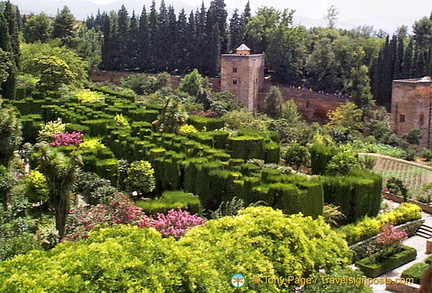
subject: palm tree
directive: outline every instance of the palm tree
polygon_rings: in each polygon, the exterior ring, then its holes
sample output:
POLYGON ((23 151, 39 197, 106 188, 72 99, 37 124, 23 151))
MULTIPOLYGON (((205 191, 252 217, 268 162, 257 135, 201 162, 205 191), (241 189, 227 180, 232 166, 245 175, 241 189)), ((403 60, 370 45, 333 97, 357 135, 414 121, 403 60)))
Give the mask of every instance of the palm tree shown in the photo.
POLYGON ((79 173, 79 166, 81 163, 80 157, 74 154, 70 157, 45 143, 41 143, 37 145, 40 155, 38 158, 38 169, 46 176, 49 190, 49 198, 48 202, 51 208, 53 208, 55 212, 56 228, 59 232, 60 237, 64 238, 66 221, 70 203, 70 196, 73 185, 77 178, 79 173))

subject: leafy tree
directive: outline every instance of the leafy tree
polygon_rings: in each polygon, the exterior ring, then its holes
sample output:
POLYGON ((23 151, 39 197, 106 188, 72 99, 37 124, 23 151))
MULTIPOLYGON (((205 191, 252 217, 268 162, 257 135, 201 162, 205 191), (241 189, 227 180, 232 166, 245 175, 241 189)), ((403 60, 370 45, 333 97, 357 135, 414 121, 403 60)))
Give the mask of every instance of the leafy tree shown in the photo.
POLYGON ((278 118, 281 114, 282 99, 282 95, 279 88, 274 86, 272 86, 269 91, 266 95, 265 100, 265 108, 264 112, 268 115, 273 118, 278 118))
POLYGON ((53 56, 41 56, 34 59, 34 63, 33 67, 35 71, 39 73, 40 80, 37 85, 43 92, 50 90, 58 90, 63 84, 67 85, 72 83, 72 82, 76 77, 74 73, 70 70, 68 64, 60 58, 53 56))
POLYGON ((51 21, 46 14, 42 13, 38 15, 30 15, 26 22, 24 26, 23 34, 24 38, 27 43, 33 43, 39 41, 42 43, 46 43, 50 39, 52 26, 51 21))
POLYGON ((52 82, 56 85, 60 83, 56 80, 50 80, 49 77, 57 74, 66 73, 68 76, 60 76, 60 81, 65 84, 71 85, 73 87, 82 87, 86 81, 88 76, 88 63, 86 62, 74 52, 64 47, 60 48, 49 44, 34 43, 32 44, 22 44, 22 71, 33 75, 39 78, 43 72, 39 71, 44 68, 46 69, 45 75, 48 79, 48 83, 52 82), (40 61, 40 66, 36 66, 35 59, 40 61))
POLYGON ((185 124, 188 116, 181 104, 177 101, 175 101, 171 98, 166 98, 164 107, 159 115, 157 120, 153 122, 157 130, 161 132, 165 132, 176 133, 181 125, 185 124))
POLYGON ((10 69, 13 65, 11 59, 10 53, 3 51, 0 47, 0 84, 2 84, 8 79, 9 75, 10 69))
POLYGON ((333 176, 338 175, 343 175, 341 176, 347 175, 351 170, 359 167, 359 164, 358 155, 353 153, 352 151, 347 150, 338 152, 335 156, 333 156, 327 165, 327 168, 326 173, 333 176))
POLYGON ((154 191, 155 185, 154 170, 149 162, 141 160, 142 161, 138 161, 132 162, 130 166, 127 170, 127 177, 125 182, 127 190, 132 191, 138 191, 139 194, 144 194, 154 191))
POLYGON ((60 238, 65 237, 65 228, 67 215, 69 210, 71 193, 74 184, 78 176, 78 167, 80 164, 80 158, 75 155, 69 157, 55 148, 53 148, 44 143, 37 144, 37 150, 39 155, 37 158, 38 165, 37 169, 45 175, 49 191, 48 193, 49 197, 48 204, 54 209, 55 213, 56 229, 58 230, 60 238))
POLYGON ((358 108, 362 109, 364 111, 370 111, 374 103, 372 99, 371 91, 370 86, 370 80, 368 76, 368 68, 364 65, 362 65, 358 68, 353 67, 351 70, 351 77, 349 85, 347 86, 347 90, 349 94, 358 108))
POLYGON ((297 170, 299 170, 300 166, 303 166, 307 164, 310 160, 310 155, 309 151, 307 147, 302 145, 295 141, 291 142, 287 149, 284 152, 281 157, 281 158, 285 160, 285 164, 290 165, 295 165, 297 170))
POLYGON ((211 92, 210 94, 210 98, 211 104, 210 108, 217 113, 222 116, 228 112, 235 110, 239 110, 242 106, 242 103, 236 100, 235 96, 230 92, 224 91, 226 92, 211 92))
POLYGON ((94 28, 88 29, 83 25, 78 28, 77 33, 78 44, 76 49, 77 54, 85 60, 86 60, 89 66, 89 70, 96 69, 102 60, 102 33, 94 28))
POLYGON ((7 207, 7 203, 8 203, 10 189, 13 187, 14 181, 11 175, 8 171, 6 167, 4 165, 0 165, 0 209, 4 208, 2 207, 7 207))
POLYGON ((324 127, 331 128, 335 128, 344 131, 348 130, 350 134, 356 134, 363 130, 364 124, 362 121, 362 111, 354 104, 349 102, 340 106, 336 110, 328 112, 328 117, 330 121, 324 127))
POLYGON ((289 124, 294 124, 300 121, 301 119, 301 115, 298 111, 298 108, 293 99, 291 99, 282 104, 281 113, 281 118, 286 119, 289 124))

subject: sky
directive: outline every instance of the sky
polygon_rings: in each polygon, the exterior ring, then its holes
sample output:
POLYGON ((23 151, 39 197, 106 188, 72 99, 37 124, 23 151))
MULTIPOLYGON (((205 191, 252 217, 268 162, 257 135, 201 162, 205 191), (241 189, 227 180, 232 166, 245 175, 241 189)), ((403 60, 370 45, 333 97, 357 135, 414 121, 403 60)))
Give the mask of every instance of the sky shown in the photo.
MULTIPOLYGON (((359 0, 355 1, 341 0, 250 0, 252 12, 256 11, 258 7, 265 6, 273 7, 279 10, 287 8, 295 10, 294 19, 295 24, 301 24, 308 27, 313 26, 324 26, 328 23, 323 19, 329 7, 334 5, 339 13, 336 27, 341 28, 353 28, 363 25, 372 25, 376 30, 381 29, 392 35, 400 25, 407 25, 410 30, 415 21, 425 16, 430 16, 432 9, 432 0, 359 0)), ((143 3, 148 7, 152 0, 83 0, 101 5, 115 2, 110 9, 119 9, 123 2, 127 9, 131 11, 130 7, 141 7, 137 10, 141 11, 143 3)), ((74 0, 11 0, 13 3, 20 3, 20 9, 30 5, 32 2, 36 3, 58 2, 60 7, 66 1, 71 4, 74 0)), ((230 17, 236 7, 242 12, 248 0, 225 0, 230 17)), ((165 0, 166 5, 173 4, 178 7, 175 3, 182 5, 181 3, 187 4, 193 7, 200 7, 202 0, 165 0)), ((88 8, 80 6, 79 8, 73 6, 72 12, 88 8)), ((211 0, 204 0, 205 7, 208 8, 211 0)), ((96 11, 89 11, 85 15, 97 12, 97 8, 92 8, 96 11)), ((161 0, 156 0, 156 6, 159 7, 161 0)), ((104 5, 102 9, 109 6, 104 5)))

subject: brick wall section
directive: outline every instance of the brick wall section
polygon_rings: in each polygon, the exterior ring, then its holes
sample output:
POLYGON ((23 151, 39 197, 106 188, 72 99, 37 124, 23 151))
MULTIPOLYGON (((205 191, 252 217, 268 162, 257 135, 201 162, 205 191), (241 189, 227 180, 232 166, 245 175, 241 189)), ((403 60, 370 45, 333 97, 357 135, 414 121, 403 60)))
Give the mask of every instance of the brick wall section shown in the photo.
POLYGON ((432 124, 431 118, 432 112, 432 80, 428 77, 423 78, 400 80, 393 81, 392 91, 391 114, 391 128, 399 137, 415 128, 421 129, 423 138, 421 140, 419 144, 420 148, 432 148, 432 134, 431 130, 432 124))

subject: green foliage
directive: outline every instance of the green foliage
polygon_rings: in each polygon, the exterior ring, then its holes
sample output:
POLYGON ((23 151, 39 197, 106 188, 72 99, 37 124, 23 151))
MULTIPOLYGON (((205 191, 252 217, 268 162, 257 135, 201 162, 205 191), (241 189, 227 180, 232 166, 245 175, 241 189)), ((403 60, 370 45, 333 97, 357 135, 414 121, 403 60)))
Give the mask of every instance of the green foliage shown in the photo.
POLYGON ((74 47, 73 43, 75 35, 75 19, 69 8, 66 6, 64 6, 61 11, 57 13, 52 25, 52 37, 60 39, 62 43, 70 47, 74 47))
POLYGON ((329 123, 324 126, 329 129, 334 128, 343 131, 349 131, 347 132, 354 136, 359 136, 359 133, 364 129, 364 124, 362 121, 362 110, 358 108, 355 104, 349 102, 340 106, 336 110, 328 112, 329 123))
MULTIPOLYGON (((204 227, 199 226, 191 229, 178 242, 171 238, 162 238, 160 234, 152 229, 119 225, 113 228, 101 228, 90 233, 89 239, 74 243, 62 243, 49 252, 34 252, 0 263, 0 291, 27 292, 36 290, 47 291, 92 292, 113 291, 120 292, 130 290, 136 292, 216 292, 227 293, 233 290, 229 285, 229 277, 235 272, 242 272, 248 281, 254 276, 282 277, 287 274, 294 277, 307 277, 316 272, 330 272, 340 265, 344 266, 349 263, 349 250, 345 242, 320 219, 314 220, 297 215, 288 217, 270 208, 248 208, 235 217, 227 217, 217 220, 208 221, 204 227)), ((296 285, 286 283, 281 286, 266 283, 256 284, 247 282, 247 288, 258 292, 293 291, 296 285)))
POLYGON ((344 235, 349 245, 350 245, 377 235, 381 230, 382 226, 390 223, 396 226, 411 221, 419 219, 422 217, 421 208, 414 204, 405 203, 390 212, 379 215, 377 218, 370 218, 366 217, 358 222, 342 226, 342 227, 337 230, 344 235))
POLYGON ((310 155, 309 151, 307 147, 303 146, 298 143, 294 141, 285 150, 281 157, 281 158, 285 160, 285 164, 290 165, 295 165, 297 170, 301 167, 299 166, 304 166, 308 164, 310 160, 310 155))
POLYGON ((421 157, 427 161, 431 161, 432 159, 432 151, 429 149, 424 149, 421 155, 421 157))
POLYGON ((198 131, 193 125, 185 124, 181 126, 180 126, 178 130, 178 134, 180 135, 187 136, 193 133, 199 132, 198 131))
POLYGON ((233 216, 237 215, 239 211, 244 209, 245 208, 243 199, 235 197, 234 197, 230 200, 225 202, 225 201, 220 204, 217 210, 213 211, 211 211, 211 218, 214 219, 219 219, 223 217, 229 216, 233 216))
POLYGON ((347 175, 352 170, 359 167, 358 155, 349 150, 343 150, 345 151, 340 151, 335 155, 331 158, 327 165, 326 173, 332 176, 341 175, 347 175))
POLYGON ((407 269, 402 272, 401 277, 402 278, 406 279, 411 278, 413 279, 414 283, 419 284, 423 274, 429 267, 430 266, 429 264, 424 262, 419 262, 421 263, 417 263, 411 266, 407 269))
POLYGON ((88 90, 82 90, 77 92, 76 91, 75 97, 77 98, 79 102, 84 103, 91 103, 102 102, 104 101, 104 97, 102 93, 97 92, 88 90))
POLYGON ((42 44, 37 42, 32 44, 22 44, 21 49, 21 68, 24 73, 28 73, 38 77, 45 76, 49 85, 55 85, 61 81, 63 84, 70 84, 74 87, 81 88, 87 79, 88 75, 87 70, 88 64, 74 52, 64 47, 58 47, 53 44, 42 44), (71 79, 66 80, 67 76, 63 76, 62 73, 67 73, 71 79), (35 59, 39 61, 39 66, 36 66, 35 59), (59 80, 52 79, 56 76, 60 77, 59 80), (47 69, 45 73, 40 70, 47 69))
POLYGON ((139 95, 147 95, 155 93, 160 90, 165 88, 169 88, 170 86, 171 79, 169 74, 165 72, 158 75, 157 77, 149 76, 145 74, 135 74, 129 75, 121 79, 121 86, 132 90, 139 95))
POLYGON ((121 114, 116 114, 114 117, 115 124, 118 126, 123 127, 130 127, 128 120, 121 114))
POLYGON ((209 118, 198 115, 190 115, 188 118, 188 123, 194 126, 197 130, 202 131, 207 131, 219 129, 224 127, 224 119, 220 118, 209 118))
POLYGON ((31 202, 45 202, 47 201, 49 197, 49 193, 47 181, 45 176, 40 172, 36 170, 31 170, 30 174, 29 175, 26 180, 26 195, 30 203, 31 202))
POLYGON ((247 128, 262 130, 267 130, 267 118, 257 115, 252 114, 251 112, 246 109, 241 109, 239 110, 234 110, 227 113, 222 117, 225 121, 225 125, 227 128, 235 130, 247 128))
POLYGON ((33 43, 39 41, 42 43, 46 43, 50 39, 51 29, 51 19, 43 12, 38 15, 32 15, 27 19, 23 30, 23 34, 24 38, 27 43, 33 43))
POLYGON ((112 186, 110 180, 104 179, 94 173, 87 172, 80 173, 74 189, 75 192, 81 195, 84 201, 92 205, 101 204, 105 204, 117 193, 117 189, 112 186))
POLYGON ((402 246, 402 251, 399 252, 383 260, 382 262, 370 264, 372 260, 378 257, 382 254, 382 251, 378 252, 367 257, 357 262, 356 265, 358 267, 363 271, 366 276, 370 278, 374 278, 379 276, 402 265, 415 259, 417 254, 416 249, 411 247, 406 246, 402 246))
POLYGON ((161 198, 155 200, 145 201, 137 201, 136 204, 138 207, 142 208, 145 213, 149 215, 156 215, 157 213, 161 213, 166 214, 169 210, 174 209, 180 208, 187 211, 191 214, 201 214, 202 210, 199 198, 193 194, 179 191, 167 191, 162 194, 161 198))
POLYGON ((408 190, 407 188, 401 179, 394 177, 392 177, 387 180, 386 186, 389 192, 403 197, 405 202, 407 199, 408 194, 408 190))
POLYGON ((52 142, 54 139, 54 134, 61 133, 65 133, 66 129, 66 123, 63 123, 61 118, 59 118, 55 121, 50 121, 46 123, 38 133, 38 141, 41 142, 41 141, 52 142))
POLYGON ((286 119, 289 124, 293 124, 299 122, 301 119, 301 115, 298 111, 298 108, 293 99, 291 99, 286 101, 286 102, 282 104, 281 113, 281 118, 286 119))
POLYGON ((333 143, 326 140, 321 136, 317 135, 311 147, 310 148, 311 158, 312 174, 322 174, 320 175, 326 174, 327 166, 331 159, 336 155, 338 151, 336 147, 335 147, 333 143))
POLYGON ((140 194, 148 193, 154 190, 155 186, 154 170, 150 163, 146 161, 140 160, 142 161, 136 161, 131 163, 131 164, 127 170, 127 177, 125 181, 127 190, 132 191, 136 191, 140 194))
POLYGON ((418 145, 423 136, 421 130, 418 128, 414 128, 412 129, 407 134, 406 132, 403 136, 403 139, 407 141, 408 143, 418 145))
POLYGON ((240 110, 242 107, 242 103, 236 100, 235 96, 230 92, 224 91, 226 92, 211 92, 210 95, 210 100, 211 104, 210 109, 214 111, 220 115, 221 116, 231 111, 236 110, 240 110))
POLYGON ((325 204, 323 208, 323 215, 324 221, 328 224, 333 227, 338 225, 339 221, 346 217, 345 216, 340 210, 340 207, 332 204, 325 204))
POLYGON ((281 115, 282 101, 282 95, 279 89, 279 88, 273 86, 266 95, 265 100, 265 108, 264 112, 271 117, 276 118, 280 116, 281 115))
MULTIPOLYGON (((18 147, 21 143, 22 139, 21 134, 21 125, 15 114, 12 109, 4 108, 4 105, 0 110, 0 164, 7 166, 12 158, 14 151, 18 149, 18 147)), ((0 104, 2 102, 0 99, 0 104)))

